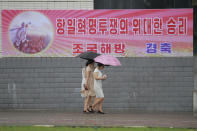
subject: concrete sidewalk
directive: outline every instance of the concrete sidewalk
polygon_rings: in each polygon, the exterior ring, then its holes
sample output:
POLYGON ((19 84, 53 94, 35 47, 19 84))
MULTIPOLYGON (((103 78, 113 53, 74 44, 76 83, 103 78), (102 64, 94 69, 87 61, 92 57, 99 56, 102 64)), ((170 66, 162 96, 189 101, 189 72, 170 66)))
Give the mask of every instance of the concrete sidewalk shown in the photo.
POLYGON ((103 115, 95 113, 96 114, 84 114, 80 112, 75 112, 53 111, 30 111, 24 110, 26 111, 19 110, 21 111, 0 111, 0 126, 11 126, 15 125, 19 126, 36 125, 44 125, 65 126, 124 126, 128 127, 133 126, 159 127, 169 127, 190 128, 197 128, 197 117, 194 117, 193 113, 143 113, 139 112, 123 113, 108 113, 103 115))

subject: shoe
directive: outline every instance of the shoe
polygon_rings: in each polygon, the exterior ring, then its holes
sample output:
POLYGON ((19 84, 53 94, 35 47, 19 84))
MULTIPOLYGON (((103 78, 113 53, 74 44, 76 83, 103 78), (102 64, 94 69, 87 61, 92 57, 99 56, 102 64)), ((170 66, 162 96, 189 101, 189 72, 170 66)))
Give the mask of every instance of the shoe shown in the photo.
POLYGON ((90 108, 92 110, 88 110, 89 112, 94 113, 95 111, 92 107, 91 105, 90 108))
POLYGON ((83 113, 89 113, 91 112, 85 111, 83 109, 83 113))
POLYGON ((106 113, 99 111, 96 113, 102 114, 106 114, 106 113))
POLYGON ((91 109, 92 110, 87 109, 89 113, 93 113, 95 112, 91 109))

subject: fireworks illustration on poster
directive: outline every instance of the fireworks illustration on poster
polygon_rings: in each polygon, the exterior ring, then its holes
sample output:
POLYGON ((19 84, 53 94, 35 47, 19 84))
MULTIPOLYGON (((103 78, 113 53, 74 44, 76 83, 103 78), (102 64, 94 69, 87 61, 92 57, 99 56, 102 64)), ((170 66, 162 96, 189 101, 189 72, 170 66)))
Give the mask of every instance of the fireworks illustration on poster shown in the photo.
POLYGON ((11 41, 13 45, 18 51, 28 54, 35 54, 40 52, 44 50, 48 46, 52 43, 53 37, 53 26, 48 18, 44 15, 38 12, 34 11, 26 11, 16 16, 13 20, 10 25, 9 32, 9 36, 11 41))

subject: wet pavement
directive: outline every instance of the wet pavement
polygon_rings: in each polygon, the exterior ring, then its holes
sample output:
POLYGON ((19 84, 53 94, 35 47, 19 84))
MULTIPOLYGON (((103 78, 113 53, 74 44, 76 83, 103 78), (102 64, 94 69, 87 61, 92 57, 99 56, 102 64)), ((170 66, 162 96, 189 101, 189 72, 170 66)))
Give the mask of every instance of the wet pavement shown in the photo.
POLYGON ((81 112, 77 112, 55 111, 42 111, 14 110, 16 111, 11 110, 7 110, 5 111, 0 111, 0 126, 15 126, 13 125, 19 126, 40 125, 63 126, 104 126, 109 127, 113 126, 117 127, 121 126, 122 127, 167 127, 190 128, 197 128, 197 116, 196 116, 192 113, 180 113, 182 112, 176 113, 157 113, 134 112, 126 113, 108 113, 103 115, 101 114, 96 113, 92 114, 85 114, 81 112))

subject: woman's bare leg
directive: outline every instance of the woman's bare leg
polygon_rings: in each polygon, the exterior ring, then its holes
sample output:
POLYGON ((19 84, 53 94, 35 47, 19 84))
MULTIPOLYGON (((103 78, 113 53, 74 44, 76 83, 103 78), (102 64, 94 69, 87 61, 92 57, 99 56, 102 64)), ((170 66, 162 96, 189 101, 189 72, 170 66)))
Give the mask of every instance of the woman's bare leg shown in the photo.
POLYGON ((93 98, 91 103, 91 107, 92 106, 96 98, 96 96, 91 97, 93 98))
MULTIPOLYGON (((97 104, 94 109, 94 111, 98 111, 99 109, 99 105, 97 104)), ((96 98, 95 96, 94 101, 94 102, 92 105, 92 108, 94 103, 95 104, 98 100, 100 98, 96 98)))
POLYGON ((99 103, 100 105, 100 101, 101 102, 105 99, 103 98, 97 98, 97 99, 93 105, 94 106, 92 106, 95 111, 95 108, 99 103))
POLYGON ((95 109, 100 100, 100 98, 96 98, 96 100, 95 100, 93 105, 92 106, 95 111, 95 109))
POLYGON ((104 100, 100 101, 98 110, 102 112, 103 112, 102 105, 103 105, 103 101, 104 100))
POLYGON ((89 97, 86 97, 84 103, 84 111, 88 112, 88 109, 87 111, 88 107, 88 103, 89 97))
POLYGON ((99 105, 99 109, 98 110, 102 112, 103 112, 102 107, 102 105, 104 98, 101 98, 101 99, 98 105, 99 105))
POLYGON ((87 104, 87 109, 90 110, 90 105, 92 100, 92 96, 89 96, 87 104))
POLYGON ((89 102, 89 110, 91 110, 91 108, 90 108, 93 104, 95 101, 96 97, 95 96, 91 96, 91 98, 89 102))
POLYGON ((84 99, 84 109, 83 109, 85 112, 86 108, 86 96, 84 99))

